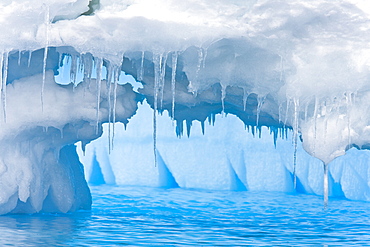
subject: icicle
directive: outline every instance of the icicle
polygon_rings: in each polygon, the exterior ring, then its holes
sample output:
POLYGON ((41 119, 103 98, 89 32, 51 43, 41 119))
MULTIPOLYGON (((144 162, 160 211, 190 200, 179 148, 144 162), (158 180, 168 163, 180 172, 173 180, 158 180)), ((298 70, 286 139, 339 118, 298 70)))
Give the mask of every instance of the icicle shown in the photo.
POLYGON ((226 91, 226 87, 223 85, 221 85, 221 99, 222 111, 221 115, 224 116, 225 112, 225 103, 226 91))
POLYGON ((84 68, 82 67, 84 67, 83 62, 83 60, 80 54, 78 57, 78 72, 81 73, 82 73, 84 68))
MULTIPOLYGON (((78 74, 83 74, 84 70, 83 58, 82 57, 80 53, 77 57, 77 72, 76 77, 77 75, 78 74)), ((82 82, 80 80, 76 82, 76 86, 80 83, 82 82)))
POLYGON ((327 208, 328 204, 329 191, 328 176, 328 164, 324 163, 323 165, 324 169, 324 176, 323 180, 324 179, 323 183, 324 189, 323 187, 324 193, 324 208, 327 208))
POLYGON ((316 149, 316 145, 317 129, 317 124, 318 110, 319 104, 317 96, 315 98, 314 117, 313 115, 314 119, 314 139, 315 141, 313 143, 313 156, 315 155, 316 149))
POLYGON ((285 116, 284 123, 284 127, 286 127, 286 124, 288 120, 288 116, 290 103, 290 101, 292 100, 288 99, 286 105, 287 103, 286 108, 285 116))
POLYGON ((113 126, 112 133, 113 131, 112 138, 112 151, 114 147, 114 145, 115 130, 116 116, 116 112, 117 94, 117 88, 120 72, 121 68, 120 67, 116 67, 114 71, 114 82, 113 99, 113 126))
POLYGON ((42 83, 41 94, 41 98, 42 112, 44 109, 44 91, 46 76, 46 65, 47 61, 48 47, 45 47, 44 50, 43 67, 42 83))
POLYGON ((308 109, 309 103, 306 103, 305 110, 305 118, 304 116, 305 123, 307 121, 308 113, 308 109))
POLYGON ((21 57, 22 53, 19 49, 18 54, 18 66, 20 66, 21 62, 21 57))
POLYGON ((257 105, 257 111, 256 115, 257 113, 256 120, 256 126, 260 125, 259 124, 259 117, 262 105, 264 104, 265 98, 267 96, 261 97, 258 96, 257 99, 258 104, 257 105))
POLYGON ((243 96, 243 110, 246 111, 247 107, 247 102, 248 96, 247 89, 245 88, 243 88, 243 93, 244 91, 243 96))
POLYGON ((108 153, 110 154, 113 149, 112 146, 111 130, 111 124, 112 124, 109 120, 108 127, 108 153))
POLYGON ((107 69, 107 78, 108 96, 108 141, 109 155, 111 151, 111 142, 112 144, 111 137, 111 133, 112 115, 112 110, 113 112, 111 99, 112 95, 112 76, 115 76, 116 66, 112 66, 110 63, 107 69))
POLYGON ((50 16, 50 12, 49 7, 50 6, 46 5, 46 9, 45 22, 46 27, 45 34, 46 42, 44 50, 43 67, 42 74, 43 72, 42 81, 41 96, 41 100, 42 112, 44 109, 44 91, 46 75, 46 66, 48 53, 49 39, 49 34, 50 16))
POLYGON ((111 97, 111 77, 112 77, 111 66, 109 66, 107 77, 108 91, 108 150, 110 155, 111 149, 111 126, 112 114, 111 97))
POLYGON ((103 59, 99 58, 95 58, 96 74, 96 80, 97 98, 97 102, 96 121, 96 134, 98 134, 99 126, 100 103, 101 89, 101 74, 103 63, 103 59))
POLYGON ((293 100, 294 104, 294 116, 293 133, 294 149, 293 162, 293 166, 294 188, 296 191, 297 179, 296 171, 297 155, 298 135, 298 110, 299 102, 298 98, 293 100))
POLYGON ((30 66, 32 57, 32 53, 30 50, 29 52, 28 55, 29 53, 28 58, 28 69, 30 66))
POLYGON ((213 125, 214 127, 215 119, 215 114, 211 113, 210 114, 208 117, 209 125, 213 125))
POLYGON ((328 119, 326 118, 324 118, 324 135, 323 142, 323 146, 326 146, 326 142, 327 138, 326 139, 327 135, 328 123, 328 119))
POLYGON ((4 58, 3 65, 4 69, 2 81, 2 93, 1 95, 3 108, 3 112, 4 122, 6 122, 7 115, 6 112, 6 102, 7 104, 6 98, 7 92, 6 90, 8 70, 8 63, 9 53, 7 52, 4 53, 4 58))
POLYGON ((112 84, 112 79, 115 68, 115 66, 110 63, 108 63, 106 75, 106 82, 107 88, 111 82, 112 84))
POLYGON ((175 51, 172 55, 172 69, 171 82, 172 100, 172 118, 174 122, 175 116, 175 103, 176 85, 176 73, 177 67, 178 53, 176 52, 175 51))
MULTIPOLYGON (((198 78, 199 80, 199 74, 202 67, 204 55, 203 57, 203 50, 204 49, 200 48, 198 50, 198 61, 196 73, 196 83, 199 84, 198 78)), ((189 81, 189 86, 187 87, 191 88, 192 93, 196 96, 197 94, 197 90, 195 90, 193 84, 192 86, 191 81, 189 81)))
POLYGON ((145 55, 145 51, 142 51, 141 60, 140 72, 139 74, 138 81, 142 81, 143 80, 144 72, 144 63, 145 55))
POLYGON ((73 85, 73 89, 78 85, 76 85, 77 69, 77 56, 75 55, 71 55, 72 57, 71 61, 70 74, 70 81, 73 85))
POLYGON ((156 145, 157 133, 157 123, 156 116, 157 118, 158 100, 158 95, 160 80, 161 73, 161 69, 162 55, 156 54, 153 56, 154 70, 154 102, 153 121, 153 147, 155 163, 155 168, 157 165, 157 149, 156 145))
POLYGON ((205 133, 205 126, 204 121, 201 121, 201 127, 203 136, 205 133))
POLYGON ((91 79, 93 64, 93 59, 92 55, 88 53, 83 55, 84 73, 84 81, 88 83, 88 89, 90 86, 91 79))
POLYGON ((167 62, 168 54, 165 54, 163 58, 163 63, 161 63, 161 67, 160 82, 161 98, 161 109, 163 109, 163 102, 164 94, 165 80, 166 66, 167 62))

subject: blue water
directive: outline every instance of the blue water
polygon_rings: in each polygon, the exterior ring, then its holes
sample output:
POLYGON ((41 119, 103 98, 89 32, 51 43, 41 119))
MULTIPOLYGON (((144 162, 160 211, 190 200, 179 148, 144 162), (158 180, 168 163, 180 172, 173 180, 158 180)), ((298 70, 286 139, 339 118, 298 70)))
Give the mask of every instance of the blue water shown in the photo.
POLYGON ((92 211, 66 214, 10 215, 0 217, 0 245, 29 246, 115 246, 119 245, 146 246, 150 245, 159 246, 204 245, 233 246, 250 245, 254 246, 299 245, 320 246, 341 245, 345 246, 356 245, 363 246, 370 245, 370 203, 337 199, 331 199, 328 209, 324 210, 322 198, 317 196, 296 194, 219 191, 210 191, 175 189, 164 189, 139 187, 97 186, 92 188, 94 202, 92 211))

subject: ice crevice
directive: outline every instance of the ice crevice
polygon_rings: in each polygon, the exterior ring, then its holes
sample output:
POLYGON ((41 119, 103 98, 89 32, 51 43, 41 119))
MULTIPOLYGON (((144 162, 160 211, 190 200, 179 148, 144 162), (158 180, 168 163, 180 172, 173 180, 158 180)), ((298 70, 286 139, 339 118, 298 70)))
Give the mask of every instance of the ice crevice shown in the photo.
POLYGON ((12 1, 6 0, 0 3, 0 75, 1 95, 0 140, 3 144, 0 150, 0 213, 52 211, 66 212, 89 207, 91 200, 84 174, 89 182, 100 158, 106 161, 106 166, 100 165, 100 175, 106 183, 128 184, 136 183, 123 174, 130 174, 143 184, 166 187, 200 188, 201 178, 182 176, 188 172, 176 166, 174 156, 185 162, 185 152, 190 173, 196 173, 196 164, 212 171, 212 165, 220 168, 223 172, 215 173, 209 188, 294 191, 324 195, 326 203, 329 195, 343 195, 349 199, 370 200, 368 170, 363 161, 357 166, 345 166, 343 161, 357 149, 363 160, 369 160, 365 150, 370 149, 369 86, 370 71, 369 26, 369 10, 351 0, 335 4, 331 1, 292 1, 279 5, 266 1, 239 2, 217 1, 203 1, 197 6, 191 1, 142 1, 78 0, 12 1), (119 148, 130 154, 119 137, 123 135, 117 128, 122 123, 129 129, 133 124, 137 108, 151 108, 150 115, 140 120, 149 119, 150 138, 136 147, 149 156, 138 158, 134 163, 152 164, 156 169, 151 179, 138 178, 130 163, 119 171, 112 160, 119 148), (103 123, 107 123, 104 152, 87 150, 91 157, 96 157, 94 169, 85 164, 85 172, 76 157, 76 149, 71 145, 79 141, 81 150, 85 151, 86 145, 101 136, 103 123), (264 140, 264 135, 268 136, 273 148, 268 156, 262 147, 250 145, 235 136, 231 130, 234 126, 225 123, 237 118, 244 132, 264 140), (175 138, 179 138, 186 144, 177 144, 176 154, 170 154, 163 141, 176 142, 163 132, 163 123, 175 138), (188 141, 193 137, 204 147, 212 146, 214 152, 203 157, 188 141), (201 135, 222 135, 225 139, 211 139, 220 145, 204 141, 201 135), (61 175, 61 179, 49 179, 55 167, 61 175), (229 138, 233 137, 242 147, 235 147, 229 138), (62 193, 69 203, 60 203, 62 193), (218 126, 225 127, 219 132, 212 132, 218 126), (276 175, 276 180, 269 180, 268 175, 276 175), (230 144, 233 150, 222 150, 230 144), (165 123, 164 117, 168 117, 170 124, 165 123), (351 178, 356 178, 356 184, 351 183, 351 178), (277 165, 271 170, 269 163, 277 165), (103 158, 103 153, 112 154, 103 158), (219 134, 223 131, 230 136, 219 134))

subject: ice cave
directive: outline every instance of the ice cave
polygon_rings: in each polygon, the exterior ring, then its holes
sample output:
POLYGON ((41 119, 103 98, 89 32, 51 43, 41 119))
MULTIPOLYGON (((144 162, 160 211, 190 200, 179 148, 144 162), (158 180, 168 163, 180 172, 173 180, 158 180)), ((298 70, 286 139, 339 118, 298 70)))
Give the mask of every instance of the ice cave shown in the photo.
POLYGON ((317 195, 330 205, 330 198, 342 198, 359 201, 370 201, 370 68, 370 4, 360 0, 337 0, 290 1, 272 0, 231 1, 115 0, 1 0, 0 5, 0 73, 1 97, 0 110, 0 214, 65 213, 90 209, 92 201, 89 185, 119 185, 228 191, 277 192, 317 195))

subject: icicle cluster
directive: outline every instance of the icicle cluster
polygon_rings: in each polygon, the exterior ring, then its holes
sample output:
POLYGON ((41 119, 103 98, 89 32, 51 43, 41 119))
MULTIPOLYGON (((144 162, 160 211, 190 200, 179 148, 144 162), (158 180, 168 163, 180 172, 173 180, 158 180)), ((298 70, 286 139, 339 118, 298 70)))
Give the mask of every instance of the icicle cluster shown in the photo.
MULTIPOLYGON (((297 155, 297 147, 301 139, 307 151, 324 162, 324 169, 336 157, 343 154, 349 146, 359 141, 356 137, 358 130, 354 130, 352 116, 359 116, 355 109, 366 97, 356 100, 357 94, 347 91, 342 98, 336 96, 332 99, 318 96, 303 97, 285 88, 291 82, 287 80, 285 60, 281 56, 271 55, 273 65, 277 67, 276 71, 271 72, 261 71, 272 77, 273 83, 261 86, 258 77, 244 82, 235 71, 240 62, 235 54, 225 61, 217 57, 226 40, 221 40, 206 48, 190 48, 184 51, 166 52, 140 52, 139 56, 129 54, 124 62, 113 63, 108 59, 87 53, 81 55, 75 51, 68 52, 68 48, 58 48, 60 54, 59 59, 60 73, 67 74, 61 70, 67 69, 69 80, 74 90, 82 80, 87 90, 91 87, 91 81, 95 82, 94 86, 96 93, 95 102, 95 134, 99 133, 99 127, 102 123, 101 116, 102 89, 107 97, 108 129, 108 148, 109 152, 113 149, 114 143, 117 102, 117 87, 121 70, 128 64, 134 68, 132 73, 134 77, 144 85, 141 91, 148 98, 153 98, 152 104, 153 110, 153 151, 157 162, 157 113, 167 110, 176 124, 176 134, 182 137, 185 123, 187 136, 190 135, 193 119, 201 122, 202 133, 206 132, 204 123, 208 117, 209 124, 214 124, 216 114, 226 115, 231 114, 237 115, 245 124, 248 130, 260 137, 262 125, 269 127, 275 144, 278 137, 284 137, 288 130, 292 129, 294 152, 292 159, 292 171, 295 189, 297 185, 297 171, 299 167, 297 155), (338 116, 342 117, 340 128, 345 128, 345 133, 339 141, 339 145, 332 145, 332 134, 327 126, 338 116)), ((2 102, 4 118, 6 122, 6 85, 9 52, 2 52, 0 60, 1 68, 2 102)), ((49 47, 45 47, 43 53, 41 103, 43 109, 44 88, 47 74, 49 47)), ((18 64, 20 64, 23 52, 18 51, 18 64)), ((32 60, 32 52, 28 52, 28 65, 32 60)))

